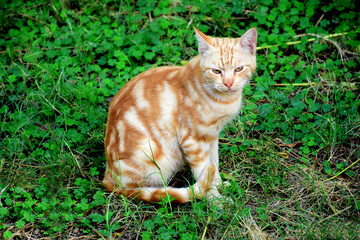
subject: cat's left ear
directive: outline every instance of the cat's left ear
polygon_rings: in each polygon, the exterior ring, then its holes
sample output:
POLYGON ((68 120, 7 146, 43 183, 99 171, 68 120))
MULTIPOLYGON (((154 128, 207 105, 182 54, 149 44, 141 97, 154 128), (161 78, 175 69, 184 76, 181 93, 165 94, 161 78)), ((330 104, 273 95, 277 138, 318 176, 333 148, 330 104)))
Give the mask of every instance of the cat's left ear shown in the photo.
POLYGON ((254 55, 255 55, 256 51, 257 37, 257 31, 256 27, 254 27, 250 29, 240 38, 240 44, 242 48, 254 55))
POLYGON ((213 48, 212 43, 213 45, 213 38, 204 34, 205 33, 200 32, 197 28, 193 27, 195 31, 196 35, 195 35, 198 41, 198 49, 201 55, 206 55, 207 52, 213 48))

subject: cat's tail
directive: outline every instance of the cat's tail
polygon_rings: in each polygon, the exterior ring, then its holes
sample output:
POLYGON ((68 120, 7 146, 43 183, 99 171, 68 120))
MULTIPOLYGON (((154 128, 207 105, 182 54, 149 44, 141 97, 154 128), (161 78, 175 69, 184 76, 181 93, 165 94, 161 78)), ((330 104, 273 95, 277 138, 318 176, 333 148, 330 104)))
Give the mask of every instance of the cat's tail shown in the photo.
MULTIPOLYGON (((131 198, 142 200, 148 202, 159 202, 165 198, 169 198, 175 203, 184 203, 189 202, 196 198, 202 198, 206 197, 209 198, 209 192, 213 192, 212 189, 217 189, 213 185, 215 173, 215 166, 212 164, 206 177, 201 178, 194 184, 186 188, 162 187, 139 187, 135 188, 123 187, 116 184, 111 180, 106 180, 104 179, 103 183, 107 190, 116 194, 123 195, 126 197, 131 198)), ((218 195, 216 190, 214 196, 218 195)))
POLYGON ((121 194, 127 197, 142 200, 148 202, 160 202, 164 198, 169 198, 175 203, 185 203, 190 201, 196 197, 201 197, 195 193, 195 189, 190 188, 192 187, 184 188, 162 187, 157 188, 155 187, 129 188, 125 188, 121 189, 120 187, 114 191, 117 194, 121 194))

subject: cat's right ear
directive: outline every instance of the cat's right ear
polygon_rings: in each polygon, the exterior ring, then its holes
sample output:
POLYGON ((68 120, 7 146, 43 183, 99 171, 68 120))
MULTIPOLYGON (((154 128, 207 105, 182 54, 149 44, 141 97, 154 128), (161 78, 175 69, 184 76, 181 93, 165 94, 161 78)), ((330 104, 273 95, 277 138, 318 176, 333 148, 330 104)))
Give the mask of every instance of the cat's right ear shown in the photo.
POLYGON ((208 51, 212 49, 213 47, 212 45, 213 41, 212 37, 206 35, 198 30, 197 28, 193 27, 195 31, 196 37, 198 41, 198 51, 199 51, 201 55, 205 55, 209 52, 208 51))

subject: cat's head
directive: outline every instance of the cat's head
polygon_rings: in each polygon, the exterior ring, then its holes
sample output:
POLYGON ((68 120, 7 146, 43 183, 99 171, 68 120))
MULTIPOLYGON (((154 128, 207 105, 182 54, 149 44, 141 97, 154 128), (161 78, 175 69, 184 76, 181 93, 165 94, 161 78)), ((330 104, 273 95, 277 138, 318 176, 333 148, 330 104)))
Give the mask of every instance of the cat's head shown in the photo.
POLYGON ((214 38, 206 35, 194 27, 198 44, 198 48, 200 55, 200 65, 203 72, 203 76, 206 82, 205 86, 207 90, 215 94, 235 94, 243 89, 243 88, 248 82, 256 66, 256 52, 257 32, 256 28, 252 28, 249 30, 239 38, 214 38))

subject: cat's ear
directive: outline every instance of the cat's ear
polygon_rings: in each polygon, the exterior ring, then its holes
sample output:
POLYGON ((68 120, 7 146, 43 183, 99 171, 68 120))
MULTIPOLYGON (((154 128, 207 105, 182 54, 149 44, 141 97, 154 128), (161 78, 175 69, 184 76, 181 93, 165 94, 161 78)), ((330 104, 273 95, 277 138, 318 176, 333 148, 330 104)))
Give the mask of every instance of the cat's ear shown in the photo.
POLYGON ((207 52, 213 48, 212 44, 213 42, 213 38, 204 34, 205 33, 200 32, 197 28, 193 27, 195 31, 196 37, 198 41, 198 50, 202 55, 206 55, 207 52))
POLYGON ((256 27, 254 27, 250 29, 239 39, 241 47, 242 48, 254 55, 255 55, 256 51, 257 37, 257 31, 256 27))

